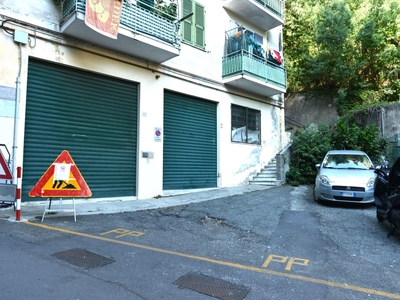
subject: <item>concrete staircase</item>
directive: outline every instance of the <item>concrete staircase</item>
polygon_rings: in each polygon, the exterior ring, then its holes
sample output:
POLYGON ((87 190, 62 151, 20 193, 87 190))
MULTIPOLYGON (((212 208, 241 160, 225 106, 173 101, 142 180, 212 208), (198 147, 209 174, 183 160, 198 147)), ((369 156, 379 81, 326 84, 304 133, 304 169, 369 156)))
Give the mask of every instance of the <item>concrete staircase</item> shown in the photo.
POLYGON ((277 179, 277 164, 275 159, 272 159, 259 173, 258 172, 256 176, 254 176, 252 180, 249 180, 249 184, 254 185, 278 186, 282 183, 277 179))

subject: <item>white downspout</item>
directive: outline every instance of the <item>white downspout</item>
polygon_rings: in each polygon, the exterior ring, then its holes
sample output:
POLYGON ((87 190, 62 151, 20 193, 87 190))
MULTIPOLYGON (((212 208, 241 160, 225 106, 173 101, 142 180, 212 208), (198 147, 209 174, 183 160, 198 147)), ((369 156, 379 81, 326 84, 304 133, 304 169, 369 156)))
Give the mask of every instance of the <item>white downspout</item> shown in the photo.
POLYGON ((18 74, 16 80, 16 89, 15 102, 14 123, 13 143, 12 152, 12 171, 14 179, 13 178, 13 183, 16 184, 17 178, 17 173, 16 154, 17 148, 18 126, 19 113, 20 93, 20 83, 21 85, 20 79, 22 64, 21 43, 18 43, 19 53, 19 67, 18 74))

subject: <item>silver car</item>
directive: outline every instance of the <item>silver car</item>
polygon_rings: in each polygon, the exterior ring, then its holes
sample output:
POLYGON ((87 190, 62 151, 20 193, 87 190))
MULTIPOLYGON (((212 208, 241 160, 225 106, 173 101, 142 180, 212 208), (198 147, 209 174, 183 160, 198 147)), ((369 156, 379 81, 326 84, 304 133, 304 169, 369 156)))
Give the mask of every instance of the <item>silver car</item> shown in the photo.
POLYGON ((315 201, 328 201, 354 203, 370 204, 374 203, 374 186, 376 175, 374 165, 366 153, 362 151, 352 150, 330 150, 326 155, 322 163, 316 165, 317 170, 317 174, 313 193, 315 201))

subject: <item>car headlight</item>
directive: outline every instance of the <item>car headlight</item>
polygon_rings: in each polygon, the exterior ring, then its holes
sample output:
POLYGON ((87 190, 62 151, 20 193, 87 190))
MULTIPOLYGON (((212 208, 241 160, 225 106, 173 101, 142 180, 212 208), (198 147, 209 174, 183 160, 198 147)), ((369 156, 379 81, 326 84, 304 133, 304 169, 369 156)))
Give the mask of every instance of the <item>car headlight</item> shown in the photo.
POLYGON ((319 181, 323 184, 328 185, 330 184, 329 178, 327 176, 323 175, 319 177, 319 181))
POLYGON ((369 188, 373 188, 375 184, 375 178, 370 178, 367 183, 367 187, 369 188))

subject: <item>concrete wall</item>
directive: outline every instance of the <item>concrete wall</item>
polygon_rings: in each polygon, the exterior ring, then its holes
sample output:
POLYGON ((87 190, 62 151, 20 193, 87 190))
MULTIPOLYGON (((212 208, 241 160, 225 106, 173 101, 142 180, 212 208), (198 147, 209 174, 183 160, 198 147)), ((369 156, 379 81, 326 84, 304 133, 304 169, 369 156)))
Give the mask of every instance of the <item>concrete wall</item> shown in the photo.
POLYGON ((292 144, 290 143, 280 152, 276 155, 277 171, 277 181, 283 183, 286 181, 286 172, 289 171, 290 167, 291 147, 292 144))
POLYGON ((318 124, 322 123, 330 125, 335 124, 339 117, 337 112, 337 108, 334 102, 334 96, 330 96, 314 94, 298 93, 290 93, 285 96, 285 107, 286 129, 290 131, 299 128, 303 128, 313 123, 318 124))
POLYGON ((374 123, 381 137, 385 137, 391 139, 395 139, 396 135, 400 137, 400 104, 391 104, 369 109, 365 111, 360 112, 356 114, 354 118, 356 122, 362 126, 366 126, 372 123, 374 123))

